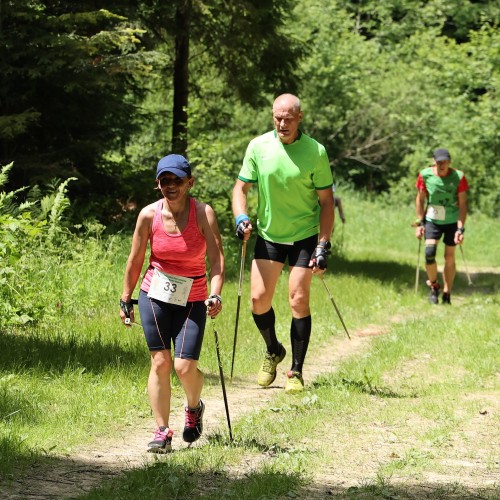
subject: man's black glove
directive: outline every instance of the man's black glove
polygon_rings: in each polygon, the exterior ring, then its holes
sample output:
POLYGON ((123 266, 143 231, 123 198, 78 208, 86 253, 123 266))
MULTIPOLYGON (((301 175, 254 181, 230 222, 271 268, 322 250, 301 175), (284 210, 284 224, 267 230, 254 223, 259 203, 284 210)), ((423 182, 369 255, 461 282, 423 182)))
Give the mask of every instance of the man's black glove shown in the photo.
POLYGON ((327 268, 327 258, 330 253, 331 243, 328 241, 323 241, 318 243, 311 257, 310 263, 310 267, 317 267, 323 270, 327 268))

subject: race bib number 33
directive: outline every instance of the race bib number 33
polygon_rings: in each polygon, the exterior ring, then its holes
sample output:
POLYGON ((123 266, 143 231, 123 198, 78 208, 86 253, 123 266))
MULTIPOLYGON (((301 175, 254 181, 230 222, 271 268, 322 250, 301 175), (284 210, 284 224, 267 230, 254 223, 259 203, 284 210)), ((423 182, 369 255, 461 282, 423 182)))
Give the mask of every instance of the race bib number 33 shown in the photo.
POLYGON ((164 273, 155 268, 154 270, 148 294, 148 297, 167 303, 185 306, 187 302, 192 285, 194 279, 168 274, 164 273))

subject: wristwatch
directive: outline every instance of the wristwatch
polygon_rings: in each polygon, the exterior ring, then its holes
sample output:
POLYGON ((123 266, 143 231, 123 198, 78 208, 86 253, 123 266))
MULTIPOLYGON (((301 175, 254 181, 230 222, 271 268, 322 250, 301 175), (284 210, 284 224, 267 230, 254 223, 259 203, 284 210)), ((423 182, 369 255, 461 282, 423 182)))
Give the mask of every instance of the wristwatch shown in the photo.
POLYGON ((463 235, 465 231, 465 228, 463 227, 459 228, 458 227, 456 232, 458 232, 463 235))

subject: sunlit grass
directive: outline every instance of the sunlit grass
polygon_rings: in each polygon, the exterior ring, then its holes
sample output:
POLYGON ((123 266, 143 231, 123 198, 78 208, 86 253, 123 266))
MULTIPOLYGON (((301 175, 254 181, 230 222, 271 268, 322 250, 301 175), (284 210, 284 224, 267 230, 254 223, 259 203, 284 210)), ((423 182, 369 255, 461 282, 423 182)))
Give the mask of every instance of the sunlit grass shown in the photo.
MULTIPOLYGON (((215 498, 236 496, 240 498, 285 497, 307 487, 326 465, 349 474, 345 458, 355 453, 358 466, 369 472, 359 479, 358 493, 381 492, 390 487, 394 477, 410 477, 437 468, 457 430, 472 425, 491 393, 498 394, 498 277, 492 273, 475 276, 475 286, 469 287, 463 273, 458 274, 453 307, 429 307, 422 275, 418 294, 414 295, 416 241, 409 225, 413 218, 397 210, 389 212, 363 201, 352 199, 342 247, 335 246, 325 281, 352 335, 368 325, 377 325, 389 332, 372 340, 368 350, 335 366, 335 372, 308 381, 307 370, 322 347, 331 338, 345 339, 345 333, 324 284, 314 277, 311 293, 313 331, 304 369, 308 391, 300 396, 277 395, 267 409, 248 413, 232 423, 235 442, 231 445, 216 432, 208 437, 209 444, 132 471, 84 498, 147 498, 200 496, 215 498), (248 460, 253 464, 243 477, 236 472, 248 460), (378 451, 380 443, 391 444, 388 456, 378 451)), ((108 433, 110 427, 124 432, 152 419, 146 392, 149 357, 140 328, 124 329, 118 317, 118 304, 129 238, 118 238, 105 252, 94 245, 82 250, 79 261, 52 272, 63 280, 48 284, 54 314, 38 328, 14 330, 0 334, 0 475, 18 477, 20 468, 57 455, 66 455, 108 433)), ((220 390, 213 327, 218 331, 224 372, 228 383, 233 345, 238 286, 235 279, 225 284, 223 315, 208 323, 199 367, 207 374, 205 391, 220 390)), ((249 310, 249 254, 243 284, 234 372, 236 380, 252 380, 261 363, 264 346, 249 310)), ((287 271, 280 277, 274 302, 279 340, 289 347, 290 314, 287 298, 287 271)), ((477 217, 478 242, 471 241, 467 256, 471 265, 495 266, 497 257, 481 252, 494 222, 477 217)), ((174 402, 182 405, 183 393, 174 377, 174 402)), ((495 471, 495 459, 491 451, 488 466, 495 471)), ((469 453, 474 456, 473 442, 468 444, 469 453)))

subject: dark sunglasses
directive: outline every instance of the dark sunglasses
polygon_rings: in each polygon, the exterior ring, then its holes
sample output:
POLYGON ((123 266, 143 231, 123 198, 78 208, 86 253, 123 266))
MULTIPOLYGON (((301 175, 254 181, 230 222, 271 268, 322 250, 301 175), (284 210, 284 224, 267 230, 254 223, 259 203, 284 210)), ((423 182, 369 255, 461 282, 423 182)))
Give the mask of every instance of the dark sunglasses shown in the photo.
POLYGON ((161 187, 164 187, 170 185, 168 184, 173 184, 179 186, 183 184, 185 178, 177 177, 167 178, 169 177, 164 177, 158 180, 161 187))

